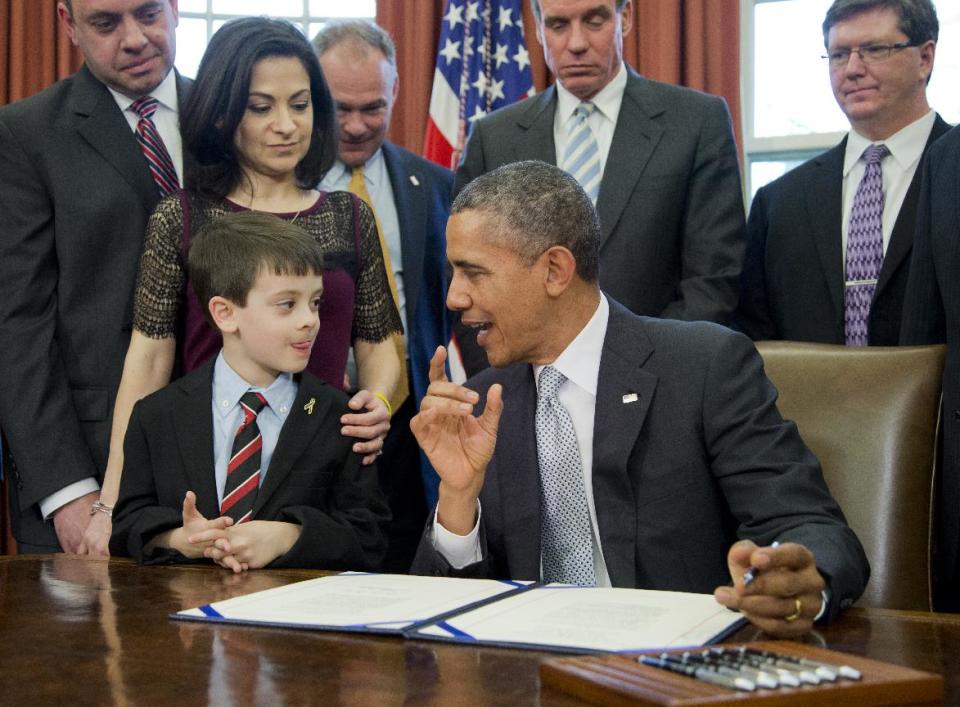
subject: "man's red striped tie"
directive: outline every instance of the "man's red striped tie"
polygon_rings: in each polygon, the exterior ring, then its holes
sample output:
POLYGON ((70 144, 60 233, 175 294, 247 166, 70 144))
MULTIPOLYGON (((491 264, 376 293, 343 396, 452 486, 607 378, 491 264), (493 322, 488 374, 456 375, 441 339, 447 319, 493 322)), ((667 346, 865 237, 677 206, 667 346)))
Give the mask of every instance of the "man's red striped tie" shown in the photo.
POLYGON ((245 416, 236 433, 227 470, 227 476, 220 511, 221 515, 230 515, 238 524, 251 519, 260 479, 262 439, 256 420, 259 413, 267 404, 266 399, 259 393, 249 391, 241 397, 240 404, 245 416))
POLYGON ((158 107, 158 100, 150 96, 143 96, 132 104, 130 108, 139 115, 136 131, 136 138, 147 161, 153 178, 159 189, 162 197, 178 189, 179 183, 173 162, 153 121, 153 117, 158 107))

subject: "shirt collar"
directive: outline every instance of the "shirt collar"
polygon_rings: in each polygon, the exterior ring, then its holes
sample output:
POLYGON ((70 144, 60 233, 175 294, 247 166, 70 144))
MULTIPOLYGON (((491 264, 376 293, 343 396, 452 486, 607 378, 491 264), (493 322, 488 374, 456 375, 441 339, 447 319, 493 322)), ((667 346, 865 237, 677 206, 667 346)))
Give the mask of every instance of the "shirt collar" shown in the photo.
MULTIPOLYGON (((348 166, 338 158, 324 177, 324 182, 334 183, 344 179, 348 181, 352 175, 352 168, 348 166)), ((367 161, 364 165, 364 178, 366 182, 373 183, 374 178, 384 163, 382 148, 379 148, 367 161)))
MULTIPOLYGON (((612 122, 616 122, 627 81, 627 73, 624 65, 621 61, 619 70, 613 79, 590 100, 600 114, 612 122)), ((582 101, 563 87, 558 80, 556 84, 558 97, 558 110, 563 122, 569 119, 576 108, 582 101)))
MULTIPOLYGON (((609 316, 609 305, 605 295, 601 293, 596 311, 583 328, 551 365, 573 383, 595 397, 601 357, 609 316)), ((535 379, 539 382, 540 373, 546 365, 535 365, 534 370, 535 379)))
POLYGON ((297 386, 291 373, 282 373, 265 389, 252 386, 244 379, 227 363, 221 350, 214 364, 213 383, 212 390, 217 409, 224 418, 235 408, 244 394, 249 390, 261 393, 266 399, 269 406, 278 416, 283 417, 292 405, 297 391, 297 386))
POLYGON ((936 113, 931 109, 926 115, 906 126, 885 140, 871 141, 852 129, 849 133, 845 154, 843 174, 845 178, 860 159, 867 148, 872 144, 884 144, 890 152, 890 156, 902 170, 906 170, 919 162, 936 118, 936 113))
MULTIPOLYGON (((176 83, 176 72, 171 70, 163 80, 153 91, 148 94, 155 98, 161 105, 171 110, 175 113, 178 112, 178 97, 176 83)), ((108 87, 108 89, 122 111, 127 111, 135 99, 131 98, 108 87)))

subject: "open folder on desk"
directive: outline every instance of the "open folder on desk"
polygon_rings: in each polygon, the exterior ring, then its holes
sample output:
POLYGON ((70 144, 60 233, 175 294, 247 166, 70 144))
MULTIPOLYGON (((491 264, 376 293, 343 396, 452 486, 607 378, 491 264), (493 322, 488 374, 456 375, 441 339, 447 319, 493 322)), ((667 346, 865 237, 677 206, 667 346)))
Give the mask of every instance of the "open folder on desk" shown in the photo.
POLYGON ((291 584, 171 614, 175 619, 290 627, 296 628, 398 634, 410 638, 584 653, 702 645, 720 640, 743 623, 742 617, 717 604, 711 595, 612 588, 586 588, 507 581, 351 573, 346 573, 291 584))

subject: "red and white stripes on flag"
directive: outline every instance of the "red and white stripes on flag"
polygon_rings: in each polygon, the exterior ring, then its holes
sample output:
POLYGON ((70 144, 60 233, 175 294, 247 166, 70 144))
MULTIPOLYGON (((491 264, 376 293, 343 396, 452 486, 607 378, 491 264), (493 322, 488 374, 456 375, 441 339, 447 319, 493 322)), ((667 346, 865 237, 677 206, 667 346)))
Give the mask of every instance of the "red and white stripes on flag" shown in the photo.
POLYGON ((522 18, 522 0, 449 0, 442 24, 424 147, 424 157, 452 169, 456 168, 471 124, 491 111, 534 94, 529 58, 524 38, 522 18))
MULTIPOLYGON (((472 123, 494 110, 532 95, 534 91, 531 69, 523 31, 522 0, 449 0, 442 23, 427 126, 424 144, 424 157, 448 168, 456 169, 472 123)), ((451 381, 464 382, 466 376, 457 344, 454 338, 448 345, 448 364, 451 381)))

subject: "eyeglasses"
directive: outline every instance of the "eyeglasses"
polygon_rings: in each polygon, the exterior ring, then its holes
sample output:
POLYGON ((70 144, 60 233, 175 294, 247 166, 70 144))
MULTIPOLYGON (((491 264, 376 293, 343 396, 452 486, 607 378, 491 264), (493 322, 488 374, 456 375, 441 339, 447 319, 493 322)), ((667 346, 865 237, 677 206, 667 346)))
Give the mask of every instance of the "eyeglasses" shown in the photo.
POLYGON ((908 41, 892 44, 877 44, 847 49, 839 49, 831 52, 821 57, 828 60, 830 68, 837 69, 847 66, 851 54, 856 53, 861 61, 866 64, 880 63, 889 59, 894 52, 907 48, 918 46, 916 42, 908 41))

